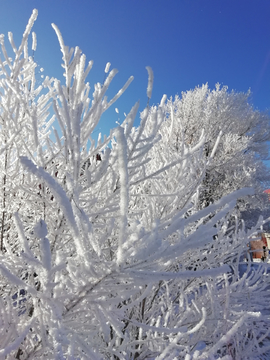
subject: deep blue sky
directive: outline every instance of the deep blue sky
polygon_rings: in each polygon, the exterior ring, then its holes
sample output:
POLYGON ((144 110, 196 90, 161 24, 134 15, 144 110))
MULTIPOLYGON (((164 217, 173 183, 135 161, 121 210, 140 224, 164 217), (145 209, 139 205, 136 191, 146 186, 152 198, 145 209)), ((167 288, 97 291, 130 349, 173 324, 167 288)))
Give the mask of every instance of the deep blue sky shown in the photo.
MULTIPOLYGON (((123 118, 123 112, 127 112, 136 101, 140 98, 142 109, 147 102, 146 92, 147 82, 147 73, 144 66, 151 66, 154 72, 154 88, 151 103, 158 103, 164 93, 170 97, 208 82, 211 88, 218 82, 236 91, 246 91, 250 88, 253 94, 251 99, 254 107, 263 110, 270 108, 270 0, 98 0, 0 0, 0 33, 13 32, 16 44, 19 42, 33 8, 38 8, 39 15, 34 27, 38 43, 35 59, 41 67, 45 68, 44 74, 62 79, 61 56, 57 39, 51 26, 52 21, 58 26, 66 44, 71 47, 79 46, 86 55, 88 60, 94 60, 94 66, 88 78, 91 86, 98 81, 103 82, 105 65, 109 60, 119 71, 110 90, 111 96, 123 85, 130 75, 134 75, 135 79, 120 101, 113 106, 119 108, 121 121, 123 118)), ((102 132, 108 131, 104 129, 114 126, 118 116, 113 109, 102 121, 102 132)))

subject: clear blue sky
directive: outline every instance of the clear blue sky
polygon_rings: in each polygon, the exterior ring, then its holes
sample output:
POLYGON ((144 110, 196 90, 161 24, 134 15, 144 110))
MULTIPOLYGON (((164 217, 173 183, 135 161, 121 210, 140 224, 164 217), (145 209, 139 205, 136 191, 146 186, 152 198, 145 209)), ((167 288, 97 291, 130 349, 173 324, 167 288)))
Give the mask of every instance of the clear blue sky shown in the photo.
MULTIPOLYGON (((113 106, 119 108, 121 121, 124 113, 140 98, 142 109, 147 103, 146 91, 147 77, 145 66, 151 66, 154 72, 154 86, 152 104, 159 102, 164 93, 170 97, 208 82, 211 88, 218 82, 236 91, 246 91, 250 88, 252 92, 252 102, 255 108, 265 110, 270 107, 270 0, 105 0, 0 0, 0 33, 7 35, 8 30, 13 32, 16 44, 18 44, 33 9, 37 8, 39 12, 38 19, 34 26, 38 43, 35 59, 44 70, 44 74, 62 79, 61 56, 57 39, 51 26, 52 21, 58 26, 66 44, 71 47, 79 46, 86 55, 88 60, 94 60, 94 66, 88 78, 91 86, 98 81, 103 82, 105 65, 109 60, 119 71, 110 90, 111 96, 123 85, 130 75, 134 75, 135 79, 120 101, 113 106)), ((118 116, 113 109, 101 122, 101 131, 114 126, 118 116)))

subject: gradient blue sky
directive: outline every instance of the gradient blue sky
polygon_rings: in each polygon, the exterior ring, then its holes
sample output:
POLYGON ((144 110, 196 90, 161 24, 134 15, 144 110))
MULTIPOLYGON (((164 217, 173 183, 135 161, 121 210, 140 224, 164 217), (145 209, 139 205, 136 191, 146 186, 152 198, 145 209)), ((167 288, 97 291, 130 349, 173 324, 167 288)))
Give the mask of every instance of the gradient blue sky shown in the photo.
POLYGON ((218 82, 236 91, 252 91, 251 101, 256 109, 265 110, 270 107, 270 0, 109 0, 0 0, 0 33, 13 32, 16 44, 18 44, 33 8, 37 8, 39 12, 38 19, 34 26, 38 43, 35 59, 44 70, 44 74, 62 79, 61 56, 57 39, 51 25, 52 21, 58 26, 66 44, 71 47, 79 46, 86 55, 88 60, 94 60, 94 66, 89 75, 88 79, 91 85, 98 81, 103 82, 105 65, 108 61, 120 71, 110 89, 111 97, 123 85, 130 75, 134 75, 135 79, 121 99, 113 106, 119 108, 119 116, 112 110, 103 120, 100 126, 102 132, 108 132, 109 128, 114 127, 118 117, 123 120, 123 112, 128 112, 135 102, 140 99, 142 109, 147 103, 146 91, 147 83, 147 73, 144 66, 151 66, 154 72, 154 84, 152 104, 159 102, 164 93, 170 97, 208 82, 211 88, 218 82))

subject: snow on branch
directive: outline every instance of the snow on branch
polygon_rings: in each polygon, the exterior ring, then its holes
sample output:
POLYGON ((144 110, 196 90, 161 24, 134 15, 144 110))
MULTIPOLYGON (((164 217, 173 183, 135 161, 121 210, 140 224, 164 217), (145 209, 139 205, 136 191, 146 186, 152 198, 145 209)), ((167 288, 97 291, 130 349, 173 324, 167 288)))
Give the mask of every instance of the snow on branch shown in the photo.
POLYGON ((41 167, 37 167, 31 160, 26 157, 20 157, 20 160, 25 170, 26 170, 36 176, 40 181, 44 181, 48 186, 53 194, 57 199, 61 208, 69 223, 76 236, 78 235, 78 231, 75 219, 71 205, 69 200, 65 192, 61 186, 46 172, 41 167))
POLYGON ((152 68, 149 66, 147 66, 146 69, 148 73, 148 78, 147 95, 148 99, 150 100, 152 95, 153 85, 153 78, 154 80, 153 72, 152 68))

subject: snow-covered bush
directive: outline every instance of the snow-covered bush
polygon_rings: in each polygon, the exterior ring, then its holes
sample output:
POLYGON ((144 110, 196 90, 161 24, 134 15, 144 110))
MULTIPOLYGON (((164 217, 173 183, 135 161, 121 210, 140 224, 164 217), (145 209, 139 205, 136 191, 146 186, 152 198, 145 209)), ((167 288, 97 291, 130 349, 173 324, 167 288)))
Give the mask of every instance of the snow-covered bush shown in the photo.
MULTIPOLYGON (((242 359, 268 358, 270 349, 268 304, 269 300, 268 277, 265 266, 252 270, 249 261, 246 269, 239 265, 241 257, 246 253, 248 239, 257 229, 246 232, 243 223, 229 229, 226 217, 233 211, 237 198, 253 193, 250 189, 239 190, 198 211, 196 206, 205 168, 212 159, 204 156, 205 138, 203 132, 195 144, 180 142, 181 152, 177 158, 161 152, 164 143, 160 142, 160 160, 152 153, 159 150, 159 130, 166 117, 165 97, 153 108, 147 107, 141 114, 140 127, 134 128, 133 123, 138 110, 138 102, 133 107, 123 123, 111 131, 110 136, 95 142, 91 136, 103 112, 111 106, 129 85, 132 77, 111 101, 106 98, 106 91, 117 71, 112 69, 103 85, 97 83, 91 98, 86 77, 92 66, 78 48, 70 49, 65 45, 57 27, 53 25, 59 40, 64 64, 65 86, 55 79, 45 78, 41 86, 35 87, 35 63, 28 53, 28 38, 37 15, 35 9, 24 32, 21 44, 17 49, 9 32, 9 39, 15 55, 11 60, 6 53, 3 35, 1 39, 2 51, 0 81, 1 151, 0 227, 1 235, 0 276, 0 359, 242 359)), ((150 100, 153 82, 152 70, 147 68, 149 76, 147 95, 150 100)), ((37 43, 34 35, 33 49, 37 43)))

